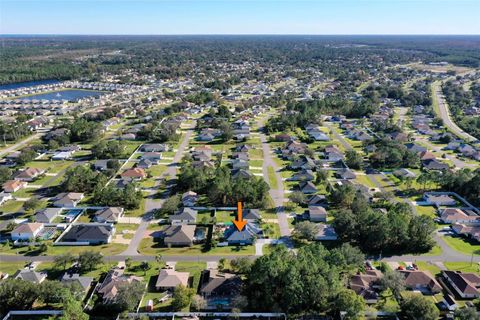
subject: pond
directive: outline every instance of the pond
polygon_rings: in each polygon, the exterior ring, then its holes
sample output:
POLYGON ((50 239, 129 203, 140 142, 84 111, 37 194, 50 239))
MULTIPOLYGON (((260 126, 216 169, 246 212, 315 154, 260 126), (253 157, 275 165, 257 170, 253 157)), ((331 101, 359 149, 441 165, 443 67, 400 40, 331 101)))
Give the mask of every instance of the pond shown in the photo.
POLYGON ((90 90, 85 90, 69 89, 67 90, 63 90, 51 92, 43 93, 16 98, 22 100, 66 100, 74 102, 80 99, 88 97, 98 97, 104 94, 104 91, 90 90))

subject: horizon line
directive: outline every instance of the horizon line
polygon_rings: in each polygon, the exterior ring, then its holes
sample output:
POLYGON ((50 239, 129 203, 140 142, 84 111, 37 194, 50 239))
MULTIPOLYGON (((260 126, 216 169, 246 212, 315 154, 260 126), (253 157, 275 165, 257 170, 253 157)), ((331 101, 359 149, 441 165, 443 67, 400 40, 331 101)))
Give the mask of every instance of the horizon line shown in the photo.
POLYGON ((203 33, 181 33, 177 34, 171 33, 159 34, 161 33, 153 34, 142 33, 134 34, 126 34, 104 33, 92 34, 84 33, 57 33, 11 33, 1 34, 0 32, 0 37, 11 36, 480 36, 480 33, 413 33, 384 33, 386 34, 378 33, 333 33, 329 34, 313 33, 203 33))

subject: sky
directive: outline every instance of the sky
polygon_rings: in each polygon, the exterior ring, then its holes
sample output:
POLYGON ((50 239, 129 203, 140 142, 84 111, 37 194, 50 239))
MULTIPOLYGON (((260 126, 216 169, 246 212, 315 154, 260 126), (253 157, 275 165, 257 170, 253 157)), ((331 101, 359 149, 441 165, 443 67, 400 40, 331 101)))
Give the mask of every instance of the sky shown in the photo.
POLYGON ((274 0, 215 0, 211 1, 197 0, 0 0, 0 34, 182 34, 429 34, 480 34, 480 0, 274 0))

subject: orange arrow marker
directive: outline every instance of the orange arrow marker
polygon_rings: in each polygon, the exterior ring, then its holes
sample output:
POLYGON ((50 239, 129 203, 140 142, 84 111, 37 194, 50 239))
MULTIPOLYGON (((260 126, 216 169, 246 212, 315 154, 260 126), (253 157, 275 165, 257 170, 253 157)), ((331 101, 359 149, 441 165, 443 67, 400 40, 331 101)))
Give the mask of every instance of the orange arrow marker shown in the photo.
POLYGON ((243 220, 242 211, 242 203, 239 201, 237 204, 237 219, 233 221, 238 231, 242 231, 247 223, 247 221, 243 220))

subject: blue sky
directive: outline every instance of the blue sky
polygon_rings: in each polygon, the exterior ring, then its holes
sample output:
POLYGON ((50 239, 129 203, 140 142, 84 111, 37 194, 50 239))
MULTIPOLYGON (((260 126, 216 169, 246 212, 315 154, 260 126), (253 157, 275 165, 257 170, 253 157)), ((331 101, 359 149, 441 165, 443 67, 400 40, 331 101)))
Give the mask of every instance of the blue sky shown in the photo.
POLYGON ((280 0, 217 0, 211 1, 193 0, 25 0, 0 0, 0 34, 480 34, 480 0, 280 0))

